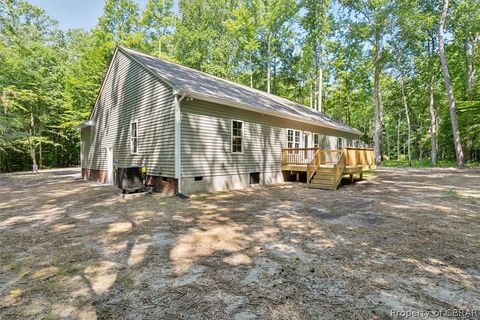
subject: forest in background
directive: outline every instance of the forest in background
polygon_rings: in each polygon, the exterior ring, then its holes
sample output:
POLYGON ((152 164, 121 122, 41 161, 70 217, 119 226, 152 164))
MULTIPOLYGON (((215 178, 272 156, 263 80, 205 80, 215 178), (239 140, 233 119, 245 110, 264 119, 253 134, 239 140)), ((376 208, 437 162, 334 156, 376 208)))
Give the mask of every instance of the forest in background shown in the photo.
POLYGON ((0 172, 31 169, 33 162, 43 168, 79 165, 79 134, 75 127, 89 116, 116 45, 120 44, 299 102, 308 107, 317 109, 364 132, 362 140, 371 144, 376 143, 387 164, 406 165, 409 161, 415 165, 455 165, 456 151, 451 116, 451 104, 455 101, 459 140, 467 166, 480 160, 480 98, 478 74, 479 63, 478 46, 480 34, 480 2, 476 0, 453 0, 447 10, 444 0, 195 0, 180 0, 175 4, 170 0, 148 0, 145 7, 140 8, 133 0, 105 0, 103 14, 92 30, 72 29, 65 31, 40 8, 24 0, 0 0, 0 172), (445 18, 445 62, 452 85, 449 98, 439 53, 442 49, 439 33, 441 17, 445 18))

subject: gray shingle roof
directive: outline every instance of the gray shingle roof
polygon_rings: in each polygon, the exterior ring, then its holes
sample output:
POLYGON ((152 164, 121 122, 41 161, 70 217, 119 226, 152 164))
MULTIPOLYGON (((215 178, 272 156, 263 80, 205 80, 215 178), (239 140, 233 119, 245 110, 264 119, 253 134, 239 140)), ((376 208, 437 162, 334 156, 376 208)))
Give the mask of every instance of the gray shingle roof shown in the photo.
POLYGON ((120 50, 163 79, 173 85, 176 89, 180 91, 196 93, 225 101, 230 101, 258 108, 258 112, 262 112, 262 109, 280 113, 284 116, 290 116, 303 119, 310 122, 317 122, 321 125, 356 134, 362 134, 361 132, 316 110, 307 107, 284 98, 239 84, 193 69, 139 52, 134 50, 119 46, 120 50))

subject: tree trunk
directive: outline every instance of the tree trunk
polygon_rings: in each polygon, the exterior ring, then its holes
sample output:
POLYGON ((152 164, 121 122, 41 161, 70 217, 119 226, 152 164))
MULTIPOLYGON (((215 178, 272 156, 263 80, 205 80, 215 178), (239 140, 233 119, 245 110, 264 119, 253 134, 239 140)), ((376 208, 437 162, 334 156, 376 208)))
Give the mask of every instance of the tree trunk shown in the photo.
POLYGON ((411 126, 409 113, 408 108, 407 97, 406 97, 404 81, 403 76, 401 69, 400 60, 399 55, 397 55, 397 67, 399 71, 400 75, 401 89, 404 108, 407 124, 407 147, 408 161, 408 165, 411 166, 412 165, 411 148, 411 126))
POLYGON ((380 67, 380 35, 377 31, 375 38, 375 46, 374 69, 374 79, 373 98, 374 102, 375 124, 374 143, 374 147, 375 159, 377 163, 381 163, 381 153, 382 131, 382 123, 381 104, 379 90, 380 67))
POLYGON ((28 143, 30 156, 32 161, 32 172, 34 173, 38 173, 38 168, 37 164, 36 159, 35 147, 33 141, 32 142, 30 138, 28 138, 28 143))
POLYGON ((439 38, 439 51, 440 59, 445 80, 445 85, 448 98, 449 105, 452 130, 454 140, 454 144, 457 162, 457 166, 460 168, 464 168, 464 159, 460 136, 456 111, 454 95, 446 59, 444 43, 443 35, 445 22, 447 15, 449 0, 444 0, 444 7, 442 11, 439 26, 439 30, 438 34, 439 38))
POLYGON ((318 105, 317 110, 321 112, 322 112, 322 105, 323 87, 323 71, 321 66, 319 63, 318 74, 319 81, 318 84, 318 105))
POLYGON ((478 47, 477 40, 478 35, 470 35, 467 40, 467 79, 467 99, 472 101, 473 95, 473 90, 475 85, 476 77, 476 63, 478 47))
POLYGON ((252 53, 251 50, 249 55, 250 59, 250 87, 253 88, 253 64, 252 53))
POLYGON ((421 116, 420 121, 420 138, 418 138, 418 143, 419 153, 418 158, 420 161, 423 160, 423 153, 424 151, 421 136, 423 133, 423 119, 421 116))
POLYGON ((351 91, 348 79, 346 79, 345 84, 347 92, 346 94, 347 102, 347 124, 350 125, 351 125, 351 99, 350 95, 351 91))
POLYGON ((400 122, 400 111, 398 115, 397 126, 397 160, 400 160, 400 122))
POLYGON ((310 81, 310 91, 309 104, 311 109, 313 106, 312 101, 313 103, 312 88, 312 84, 310 81))
POLYGON ((39 169, 42 169, 43 165, 43 155, 42 144, 40 141, 39 146, 39 169))
POLYGON ((434 102, 434 75, 432 75, 430 80, 429 87, 429 102, 430 124, 431 146, 431 162, 434 167, 437 163, 437 140, 436 133, 437 129, 436 116, 436 112, 434 102))
POLYGON ((161 33, 159 33, 159 37, 158 42, 159 40, 158 47, 159 53, 159 57, 161 57, 162 51, 162 37, 161 33))
POLYGON ((271 91, 271 37, 272 36, 268 35, 267 46, 267 92, 270 93, 271 91))
POLYGON ((390 139, 388 127, 386 129, 386 154, 389 159, 387 160, 390 160, 390 139))

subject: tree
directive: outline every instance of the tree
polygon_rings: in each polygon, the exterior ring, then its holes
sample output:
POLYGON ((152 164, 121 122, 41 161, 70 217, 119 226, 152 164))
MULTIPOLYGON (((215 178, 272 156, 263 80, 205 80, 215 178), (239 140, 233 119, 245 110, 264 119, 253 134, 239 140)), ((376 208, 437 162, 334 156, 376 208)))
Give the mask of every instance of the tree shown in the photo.
POLYGON ((99 19, 98 25, 102 31, 109 35, 116 44, 124 44, 128 46, 139 46, 143 39, 139 29, 140 18, 138 5, 132 0, 106 0, 104 6, 104 14, 99 19))
POLYGON ((142 25, 146 30, 147 36, 149 37, 148 41, 152 43, 158 42, 158 56, 162 56, 162 49, 164 45, 164 41, 172 30, 174 25, 174 16, 172 10, 173 4, 173 0, 148 0, 146 7, 142 14, 142 25))
POLYGON ((256 33, 259 27, 256 7, 256 3, 252 1, 253 2, 241 2, 238 7, 233 10, 231 18, 226 21, 226 28, 229 34, 229 37, 236 40, 238 44, 238 50, 233 51, 234 60, 238 62, 238 75, 236 76, 236 80, 242 83, 248 83, 250 87, 254 88, 255 62, 255 57, 258 56, 258 51, 260 47, 260 43, 256 36, 256 33), (248 78, 246 80, 244 75, 248 78))
POLYGON ((447 63, 446 59, 444 39, 444 26, 446 21, 448 8, 449 4, 449 0, 444 0, 444 4, 440 19, 438 35, 439 41, 439 52, 441 64, 444 76, 445 84, 446 91, 448 99, 450 114, 452 130, 454 141, 455 152, 457 161, 457 165, 460 169, 464 167, 464 160, 463 151, 460 139, 460 135, 455 105, 455 100, 454 95, 453 88, 450 77, 447 63))
POLYGON ((351 22, 351 25, 359 29, 358 33, 364 36, 364 37, 371 47, 373 59, 373 93, 374 115, 375 122, 374 139, 375 158, 377 163, 380 163, 382 159, 381 155, 382 151, 381 147, 382 141, 382 108, 380 88, 380 79, 383 67, 382 55, 383 51, 384 36, 389 27, 389 23, 392 10, 392 2, 388 0, 380 0, 382 1, 370 0, 361 2, 350 0, 345 0, 341 2, 346 6, 356 15, 355 20, 351 22))
POLYGON ((272 83, 275 79, 279 60, 282 50, 282 44, 285 44, 294 34, 292 29, 292 25, 299 8, 295 0, 257 0, 258 4, 259 18, 260 20, 258 33, 264 48, 266 64, 266 91, 269 93, 275 93, 275 87, 272 83))
POLYGON ((323 66, 325 45, 325 41, 330 31, 331 19, 328 15, 329 0, 305 0, 303 3, 306 12, 301 21, 301 23, 306 32, 305 41, 305 51, 307 59, 307 65, 309 70, 308 74, 310 79, 306 80, 310 83, 310 106, 322 112, 323 88, 323 66))

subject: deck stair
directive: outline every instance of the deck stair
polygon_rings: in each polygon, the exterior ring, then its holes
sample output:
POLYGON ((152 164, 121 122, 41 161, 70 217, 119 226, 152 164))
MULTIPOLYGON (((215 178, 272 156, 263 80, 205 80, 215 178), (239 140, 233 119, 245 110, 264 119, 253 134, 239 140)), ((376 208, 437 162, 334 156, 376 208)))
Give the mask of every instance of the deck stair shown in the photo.
POLYGON ((345 149, 340 150, 329 150, 328 158, 322 150, 317 150, 313 157, 307 165, 307 183, 308 187, 313 188, 331 190, 336 190, 340 184, 346 164, 345 149))
POLYGON ((308 185, 308 187, 313 188, 331 190, 335 190, 337 186, 335 184, 336 179, 335 178, 335 174, 333 168, 329 168, 321 171, 316 171, 313 177, 308 185))
POLYGON ((306 172, 307 178, 307 186, 311 188, 331 190, 336 190, 339 186, 343 176, 348 175, 353 182, 353 175, 358 174, 362 178, 363 172, 375 169, 374 153, 373 149, 348 147, 340 149, 328 150, 317 148, 291 148, 283 149, 282 154, 282 170, 293 172, 306 172))

